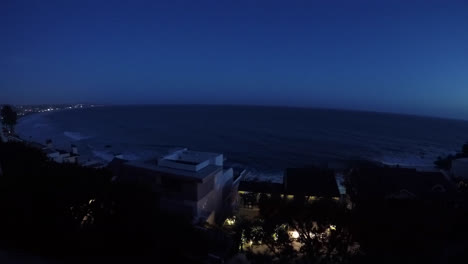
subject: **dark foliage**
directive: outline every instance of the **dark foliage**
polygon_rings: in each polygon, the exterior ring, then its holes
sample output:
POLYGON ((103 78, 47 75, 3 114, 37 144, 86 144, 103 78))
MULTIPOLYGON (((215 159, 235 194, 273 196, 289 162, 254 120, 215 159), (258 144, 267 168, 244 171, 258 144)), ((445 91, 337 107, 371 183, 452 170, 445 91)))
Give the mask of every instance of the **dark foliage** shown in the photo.
POLYGON ((460 184, 460 191, 455 196, 434 194, 432 197, 405 199, 365 200, 358 197, 352 197, 355 205, 350 218, 351 232, 359 242, 366 256, 362 259, 368 263, 465 263, 468 256, 466 252, 459 249, 468 247, 468 230, 466 226, 468 219, 467 196, 463 197, 461 191, 465 190, 464 185, 460 184))
POLYGON ((357 252, 351 252, 348 247, 354 243, 349 230, 349 213, 339 202, 329 199, 319 199, 311 203, 304 198, 297 197, 292 201, 273 195, 269 196, 262 194, 259 200, 260 217, 252 221, 241 221, 237 226, 237 233, 241 232, 245 241, 260 241, 268 250, 262 254, 254 254, 248 252, 247 257, 253 263, 350 263, 354 263, 358 256, 357 252), (292 229, 298 232, 298 238, 292 238, 290 233, 292 229), (300 251, 296 249, 300 245, 300 251), (294 240, 300 243, 295 244, 294 240))
POLYGON ((158 211, 157 206, 158 197, 143 186, 115 184, 111 182, 112 175, 108 171, 81 167, 73 164, 60 164, 49 161, 41 151, 19 143, 0 143, 0 164, 3 174, 0 179, 0 210, 3 214, 0 218, 0 245, 5 249, 14 249, 55 258, 89 262, 105 259, 125 263, 126 258, 131 257, 132 262, 141 259, 164 260, 169 258, 173 262, 186 262, 192 257, 206 255, 211 244, 205 236, 193 228, 186 219, 158 211))
POLYGON ((422 198, 415 197, 406 199, 391 198, 381 199, 361 199, 358 194, 351 196, 354 205, 352 210, 345 209, 341 204, 331 200, 321 199, 310 203, 296 197, 292 202, 278 197, 261 195, 259 200, 260 218, 255 221, 241 222, 238 227, 246 241, 261 240, 268 249, 267 253, 257 255, 250 252, 246 255, 252 263, 264 263, 268 262, 283 263, 465 263, 468 258, 468 224, 468 184, 462 181, 457 184, 457 192, 438 193, 422 198), (292 238, 284 232, 285 223, 289 230, 295 230, 298 234, 297 241, 302 244, 299 252, 291 249, 292 238), (327 234, 325 237, 319 234, 327 234))
POLYGON ((1 115, 3 119, 2 122, 6 127, 7 125, 12 132, 17 122, 17 114, 10 105, 6 105, 2 107, 1 111, 1 115))
POLYGON ((462 146, 462 151, 460 152, 464 155, 468 156, 468 142, 466 143, 462 146))

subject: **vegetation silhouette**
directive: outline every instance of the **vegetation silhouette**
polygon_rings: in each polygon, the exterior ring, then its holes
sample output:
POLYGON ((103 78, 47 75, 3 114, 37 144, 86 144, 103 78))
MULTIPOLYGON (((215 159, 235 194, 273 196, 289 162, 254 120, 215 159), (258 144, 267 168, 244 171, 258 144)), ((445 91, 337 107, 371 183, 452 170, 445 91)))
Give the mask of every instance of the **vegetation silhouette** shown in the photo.
POLYGON ((188 263, 199 262, 214 251, 231 250, 228 255, 243 251, 252 263, 364 263, 406 263, 410 262, 439 263, 465 263, 468 258, 467 248, 468 224, 468 182, 458 181, 456 195, 447 199, 439 199, 436 193, 428 199, 405 199, 363 200, 351 192, 352 210, 334 200, 318 199, 311 203, 304 196, 289 200, 277 195, 261 195, 258 203, 260 216, 254 220, 239 219, 231 230, 222 230, 216 227, 209 228, 218 232, 211 236, 199 228, 195 228, 188 219, 159 210, 159 196, 145 186, 134 184, 120 184, 108 170, 87 168, 72 164, 60 164, 49 160, 42 151, 21 143, 0 143, 0 234, 0 248, 7 250, 16 250, 60 260, 92 263, 106 261, 121 263, 150 261, 188 263), (266 248, 265 254, 256 254, 241 247, 246 241, 261 242, 266 248), (290 234, 291 229, 298 233, 293 239, 290 234), (238 244, 230 245, 230 238, 238 244))
POLYGON ((11 132, 14 132, 14 128, 17 122, 17 113, 13 110, 12 106, 8 105, 4 105, 1 110, 1 112, 2 122, 4 126, 8 127, 11 132))
POLYGON ((39 150, 20 143, 0 143, 0 210, 3 214, 0 218, 0 247, 9 250, 16 250, 51 258, 65 260, 80 260, 90 262, 104 259, 126 263, 129 257, 133 262, 141 259, 178 261, 183 263, 193 258, 206 256, 216 241, 210 241, 204 234, 193 227, 188 219, 158 210, 158 197, 145 186, 137 185, 121 184, 112 181, 112 175, 108 170, 87 168, 74 164, 61 164, 51 161, 39 150))

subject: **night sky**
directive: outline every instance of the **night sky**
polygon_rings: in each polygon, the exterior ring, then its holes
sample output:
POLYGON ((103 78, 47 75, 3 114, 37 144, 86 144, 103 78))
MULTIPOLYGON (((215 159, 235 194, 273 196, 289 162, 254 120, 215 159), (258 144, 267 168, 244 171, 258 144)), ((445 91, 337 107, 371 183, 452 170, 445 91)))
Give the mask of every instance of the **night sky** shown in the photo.
POLYGON ((464 0, 344 1, 273 1, 239 0, 193 1, 91 1, 1 0, 0 8, 0 103, 26 104, 39 103, 168 104, 244 104, 305 106, 368 110, 442 116, 468 119, 468 1, 464 0))

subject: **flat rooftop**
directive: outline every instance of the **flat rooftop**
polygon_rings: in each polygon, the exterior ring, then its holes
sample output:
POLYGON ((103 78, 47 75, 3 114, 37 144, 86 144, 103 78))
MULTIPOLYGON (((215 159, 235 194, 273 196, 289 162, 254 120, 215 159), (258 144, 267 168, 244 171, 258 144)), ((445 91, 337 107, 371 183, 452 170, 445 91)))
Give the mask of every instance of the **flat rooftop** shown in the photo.
POLYGON ((300 194, 312 196, 323 197, 339 197, 340 195, 334 172, 330 170, 312 167, 310 168, 290 168, 286 169, 285 173, 285 177, 283 179, 284 183, 285 193, 294 195, 295 194, 300 194))
POLYGON ((182 164, 195 165, 199 164, 200 163, 192 161, 178 160, 171 160, 171 161, 182 164))
POLYGON ((202 182, 206 178, 214 174, 223 169, 221 166, 209 165, 198 171, 191 171, 172 168, 160 166, 158 166, 155 160, 150 161, 128 161, 123 165, 152 171, 164 174, 168 174, 178 178, 183 179, 202 182))
POLYGON ((161 159, 183 164, 196 165, 205 161, 219 156, 223 154, 207 152, 191 151, 186 149, 182 149, 173 152, 168 155, 165 156, 161 159))
POLYGON ((239 191, 251 192, 258 193, 281 194, 282 194, 284 190, 283 188, 283 184, 279 183, 260 181, 242 181, 241 179, 239 187, 239 191))

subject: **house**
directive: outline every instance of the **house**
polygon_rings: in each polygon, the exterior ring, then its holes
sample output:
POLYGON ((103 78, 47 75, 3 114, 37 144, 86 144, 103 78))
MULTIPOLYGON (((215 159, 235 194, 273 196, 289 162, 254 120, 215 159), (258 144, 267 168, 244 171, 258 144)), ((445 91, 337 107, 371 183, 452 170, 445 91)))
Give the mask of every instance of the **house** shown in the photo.
POLYGON ((31 143, 31 146, 38 148, 42 150, 43 150, 47 157, 58 163, 78 163, 79 154, 77 149, 76 146, 72 145, 72 149, 71 152, 68 152, 63 150, 59 150, 47 147, 37 143, 31 143))
POLYGON ((253 218, 258 215, 259 211, 258 204, 263 194, 269 197, 277 196, 280 199, 301 201, 311 203, 316 200, 321 199, 332 199, 336 201, 340 201, 340 194, 335 176, 334 171, 327 169, 323 169, 314 167, 308 168, 289 168, 285 170, 282 183, 254 181, 241 181, 239 188, 240 205, 239 214, 244 217, 249 218, 253 218))
POLYGON ((466 180, 468 180, 468 158, 460 158, 452 161, 451 172, 454 177, 466 180))
POLYGON ((62 163, 70 157, 70 153, 62 150, 48 149, 45 150, 47 157, 58 163, 62 163))
POLYGON ((258 210, 257 206, 260 198, 260 195, 264 194, 271 197, 272 195, 283 196, 283 192, 284 188, 282 183, 271 182, 259 181, 241 181, 239 187, 238 196, 239 194, 239 204, 240 208, 245 209, 249 209, 258 210))
POLYGON ((354 168, 347 177, 348 185, 349 183, 348 192, 352 197, 354 201, 358 201, 366 203, 378 203, 388 200, 418 200, 422 201, 443 200, 453 198, 454 188, 453 184, 440 172, 433 172, 419 171, 415 169, 394 167, 354 168))
POLYGON ((323 169, 315 167, 311 167, 307 168, 290 168, 286 169, 283 179, 284 192, 288 197, 293 198, 298 196, 305 197, 311 201, 320 198, 329 198, 339 200, 340 198, 340 194, 336 180, 334 171, 327 169, 323 169))
POLYGON ((62 162, 65 163, 73 163, 77 164, 78 162, 79 155, 72 152, 69 152, 65 154, 64 155, 62 159, 62 162))
POLYGON ((59 151, 58 151, 54 149, 47 148, 43 150, 47 157, 55 161, 58 159, 59 159, 60 155, 59 151))
POLYGON ((224 168, 224 159, 223 154, 191 151, 185 148, 173 152, 156 160, 144 161, 128 161, 116 158, 107 166, 112 170, 118 181, 138 183, 150 188, 158 194, 160 209, 179 214, 191 219, 193 223, 206 222, 210 223, 221 222, 235 204, 237 190, 242 173, 234 173, 233 168, 224 168))
POLYGON ((262 181, 241 181, 240 184, 238 193, 256 193, 273 194, 277 194, 282 195, 283 193, 283 183, 270 182, 262 181))

